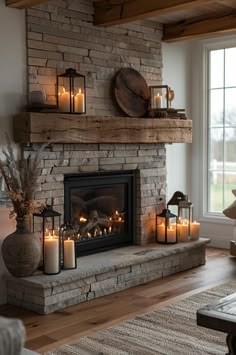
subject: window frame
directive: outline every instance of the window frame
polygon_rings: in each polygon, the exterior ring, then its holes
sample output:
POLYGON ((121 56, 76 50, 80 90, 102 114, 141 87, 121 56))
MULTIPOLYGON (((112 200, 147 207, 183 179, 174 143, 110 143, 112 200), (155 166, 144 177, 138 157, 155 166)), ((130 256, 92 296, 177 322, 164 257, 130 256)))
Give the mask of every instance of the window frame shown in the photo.
MULTIPOLYGON (((199 117, 202 117, 201 122, 198 127, 198 141, 200 145, 199 153, 200 157, 199 172, 198 174, 199 178, 199 189, 201 192, 200 199, 201 197, 201 204, 199 201, 198 212, 199 220, 203 222, 208 222, 234 225, 236 221, 228 219, 223 213, 212 212, 208 212, 208 162, 209 152, 208 148, 209 132, 209 83, 210 70, 209 65, 209 57, 210 51, 229 48, 236 47, 236 38, 234 34, 230 39, 219 38, 214 40, 213 39, 200 41, 201 52, 202 54, 201 58, 202 62, 198 64, 198 69, 202 74, 200 78, 200 87, 201 91, 199 103, 200 103, 200 107, 198 110, 199 117)), ((193 168, 193 173, 197 171, 193 168)), ((233 201, 233 194, 232 196, 232 203, 233 201)))

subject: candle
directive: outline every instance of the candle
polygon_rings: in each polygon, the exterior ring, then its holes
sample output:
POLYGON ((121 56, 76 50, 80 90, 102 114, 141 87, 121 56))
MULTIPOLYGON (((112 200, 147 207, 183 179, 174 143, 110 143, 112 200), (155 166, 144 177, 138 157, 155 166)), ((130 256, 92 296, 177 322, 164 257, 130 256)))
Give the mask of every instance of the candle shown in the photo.
POLYGON ((191 240, 198 240, 199 238, 200 227, 200 223, 199 223, 195 221, 192 223, 191 224, 190 234, 191 236, 191 240))
POLYGON ((184 242, 188 241, 188 233, 189 235, 188 230, 189 232, 188 224, 186 223, 182 223, 177 225, 178 239, 179 242, 184 242))
POLYGON ((155 108, 162 108, 162 97, 159 93, 154 97, 155 103, 155 108))
POLYGON ((45 238, 44 243, 44 272, 47 274, 55 274, 59 273, 60 269, 59 268, 59 237, 55 235, 51 236, 49 232, 49 236, 45 238))
POLYGON ((64 240, 64 268, 67 269, 71 269, 75 268, 76 263, 75 258, 75 244, 73 239, 72 241, 69 237, 67 240, 64 240))
POLYGON ((79 89, 79 91, 74 98, 74 105, 75 109, 74 110, 75 112, 79 112, 83 113, 85 110, 85 106, 84 95, 81 91, 81 89, 79 89))
POLYGON ((165 242, 165 225, 166 224, 162 223, 158 225, 157 228, 157 238, 158 242, 165 242))
POLYGON ((176 241, 176 232, 174 228, 172 227, 174 226, 170 226, 170 228, 167 228, 167 241, 171 243, 175 243, 176 241))
POLYGON ((70 112, 70 96, 69 92, 66 92, 65 88, 63 88, 63 92, 61 94, 60 92, 58 93, 59 107, 59 111, 62 112, 70 112))

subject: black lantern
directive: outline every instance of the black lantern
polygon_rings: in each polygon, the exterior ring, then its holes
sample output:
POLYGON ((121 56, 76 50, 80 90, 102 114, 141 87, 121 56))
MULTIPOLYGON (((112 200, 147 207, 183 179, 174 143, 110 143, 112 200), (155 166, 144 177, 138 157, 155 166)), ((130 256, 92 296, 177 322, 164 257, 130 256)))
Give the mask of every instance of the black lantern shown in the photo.
POLYGON ((169 105, 168 94, 168 89, 169 89, 167 85, 162 85, 158 86, 151 86, 149 87, 150 91, 150 101, 151 99, 150 105, 150 109, 153 110, 164 109, 168 109, 169 105))
POLYGON ((86 114, 86 93, 85 80, 85 76, 77 73, 75 69, 68 68, 65 73, 57 76, 57 106, 60 112, 68 113, 81 114, 86 114))
POLYGON ((167 206, 171 205, 173 206, 177 206, 178 222, 177 228, 178 232, 178 241, 184 241, 182 242, 188 241, 189 237, 191 233, 192 215, 193 205, 188 199, 188 196, 179 191, 176 191, 168 203, 167 206))
POLYGON ((42 218, 42 226, 41 231, 43 239, 43 269, 44 273, 49 275, 56 274, 60 273, 60 243, 59 232, 60 220, 61 214, 58 212, 53 210, 51 206, 47 205, 42 211, 41 213, 33 213, 33 231, 35 231, 35 217, 42 218))
POLYGON ((174 244, 177 243, 177 217, 175 214, 171 213, 169 209, 164 209, 161 213, 156 215, 156 238, 158 243, 170 244, 174 244))
POLYGON ((76 242, 75 244, 76 238, 76 233, 72 225, 66 222, 65 224, 61 226, 60 230, 60 234, 62 249, 62 261, 63 269, 76 269, 77 265, 76 250, 76 242))

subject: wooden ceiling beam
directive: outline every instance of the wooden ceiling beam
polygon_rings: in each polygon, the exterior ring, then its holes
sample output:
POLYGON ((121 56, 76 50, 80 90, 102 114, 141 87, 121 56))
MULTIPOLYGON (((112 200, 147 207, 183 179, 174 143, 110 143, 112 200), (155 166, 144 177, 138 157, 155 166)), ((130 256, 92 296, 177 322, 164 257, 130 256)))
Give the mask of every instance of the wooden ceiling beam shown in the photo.
POLYGON ((203 16, 189 19, 175 23, 168 24, 164 25, 164 32, 162 40, 166 42, 175 42, 183 40, 196 39, 212 36, 220 35, 229 33, 236 32, 236 11, 234 10, 229 12, 219 13, 209 16, 203 16))
POLYGON ((47 2, 49 0, 6 0, 6 6, 14 8, 23 9, 32 7, 40 4, 43 3, 47 2))
POLYGON ((95 9, 95 25, 110 26, 129 22, 141 19, 148 18, 160 15, 170 14, 177 11, 195 8, 198 6, 210 4, 216 1, 214 0, 165 0, 161 1, 155 0, 102 0, 94 3, 95 9))

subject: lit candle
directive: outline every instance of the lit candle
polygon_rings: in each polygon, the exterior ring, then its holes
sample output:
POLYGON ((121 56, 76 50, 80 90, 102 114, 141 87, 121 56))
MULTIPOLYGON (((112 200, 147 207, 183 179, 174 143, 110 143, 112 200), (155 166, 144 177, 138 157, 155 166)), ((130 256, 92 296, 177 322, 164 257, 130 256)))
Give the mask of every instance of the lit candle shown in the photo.
POLYGON ((51 236, 49 232, 49 236, 45 238, 44 243, 44 272, 47 274, 55 274, 59 273, 60 269, 59 268, 59 237, 55 235, 51 236))
POLYGON ((80 217, 80 222, 82 223, 86 223, 87 221, 87 219, 83 217, 80 217))
POLYGON ((69 92, 66 92, 65 88, 63 88, 63 92, 61 94, 60 92, 58 93, 59 107, 59 111, 62 112, 70 112, 70 96, 69 92))
POLYGON ((176 242, 176 231, 171 225, 170 228, 167 228, 167 241, 171 243, 171 242, 174 243, 176 242))
POLYGON ((180 242, 184 242, 188 241, 189 227, 187 223, 182 223, 177 225, 178 241, 180 242))
POLYGON ((199 239, 200 227, 200 223, 199 223, 195 221, 192 223, 191 224, 190 234, 191 236, 191 240, 197 240, 199 239))
POLYGON ((82 112, 82 114, 85 110, 85 106, 84 95, 81 91, 81 89, 79 89, 79 91, 74 98, 74 111, 77 112, 82 112))
POLYGON ((162 96, 158 93, 154 98, 155 104, 155 108, 162 108, 162 96))
POLYGON ((74 241, 69 238, 66 240, 64 240, 64 268, 69 269, 75 268, 75 245, 74 241))
POLYGON ((157 236, 158 242, 165 242, 165 225, 166 224, 162 223, 158 225, 157 228, 157 236))

